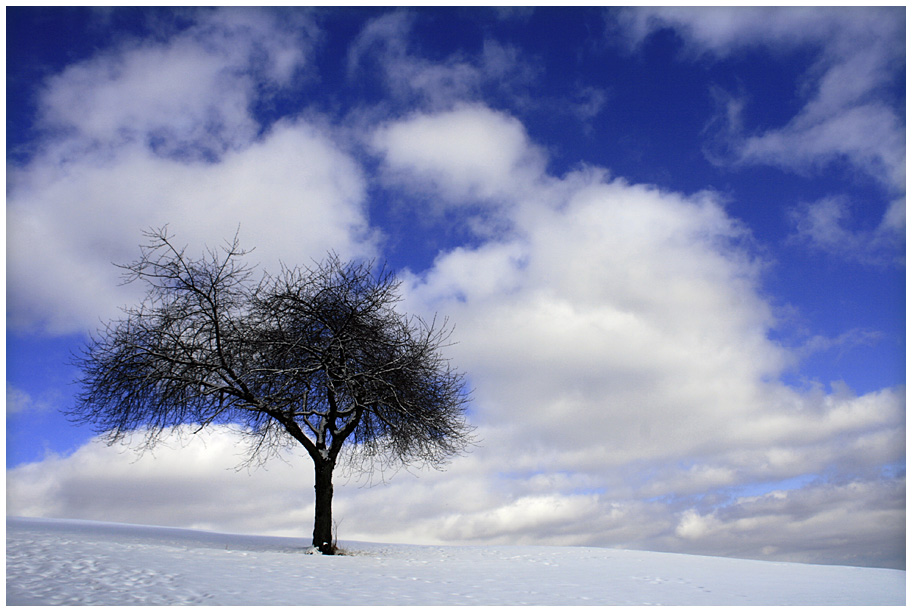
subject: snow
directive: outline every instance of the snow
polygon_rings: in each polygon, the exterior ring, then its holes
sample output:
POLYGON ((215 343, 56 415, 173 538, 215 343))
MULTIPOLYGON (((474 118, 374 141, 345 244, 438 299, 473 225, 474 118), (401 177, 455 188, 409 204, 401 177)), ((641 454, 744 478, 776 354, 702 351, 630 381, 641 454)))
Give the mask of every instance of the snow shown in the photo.
POLYGON ((898 570, 797 564, 598 548, 526 546, 427 546, 341 542, 351 555, 328 557, 308 553, 307 539, 223 534, 191 530, 56 519, 7 518, 7 604, 65 604, 142 605, 156 604, 253 605, 445 605, 462 604, 495 605, 655 604, 680 605, 904 605, 906 572, 898 570))

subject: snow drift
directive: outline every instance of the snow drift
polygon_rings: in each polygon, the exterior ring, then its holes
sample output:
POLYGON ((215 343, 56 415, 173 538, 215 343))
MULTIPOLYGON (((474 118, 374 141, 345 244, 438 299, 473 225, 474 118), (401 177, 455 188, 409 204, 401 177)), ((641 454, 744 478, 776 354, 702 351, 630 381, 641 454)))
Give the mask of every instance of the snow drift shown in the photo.
POLYGON ((898 570, 796 564, 598 548, 513 546, 429 546, 341 543, 350 555, 331 557, 307 554, 307 539, 233 535, 178 529, 56 519, 7 518, 7 604, 65 604, 140 605, 158 604, 251 605, 444 605, 463 604, 496 605, 652 604, 683 605, 904 605, 906 572, 898 570))

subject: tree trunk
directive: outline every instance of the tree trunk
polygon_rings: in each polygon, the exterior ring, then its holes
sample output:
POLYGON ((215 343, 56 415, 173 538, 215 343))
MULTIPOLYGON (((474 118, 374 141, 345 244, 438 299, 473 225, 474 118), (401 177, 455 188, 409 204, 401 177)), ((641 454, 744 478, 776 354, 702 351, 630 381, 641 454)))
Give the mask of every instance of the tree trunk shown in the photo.
POLYGON ((334 461, 330 460, 315 461, 315 507, 313 541, 313 546, 318 549, 321 553, 329 555, 334 554, 333 536, 332 505, 333 490, 332 477, 334 466, 334 461))

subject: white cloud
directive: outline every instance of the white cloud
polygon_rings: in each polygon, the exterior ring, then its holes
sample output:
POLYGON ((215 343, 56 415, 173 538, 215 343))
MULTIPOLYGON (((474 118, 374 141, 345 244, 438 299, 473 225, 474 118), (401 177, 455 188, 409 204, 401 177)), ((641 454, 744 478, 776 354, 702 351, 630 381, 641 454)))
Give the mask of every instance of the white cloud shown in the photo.
POLYGON ((696 45, 685 49, 685 53, 696 55, 707 52, 727 54, 753 46, 776 45, 790 49, 809 41, 820 42, 833 34, 833 30, 839 28, 838 19, 828 11, 804 8, 750 7, 647 7, 639 9, 623 11, 618 15, 620 23, 626 26, 613 33, 623 37, 626 43, 633 46, 637 45, 655 31, 664 28, 676 28, 688 40, 696 45))
POLYGON ((538 540, 532 533, 540 535, 549 534, 553 538, 565 530, 567 526, 596 514, 599 509, 596 495, 569 496, 556 494, 523 496, 508 504, 476 514, 461 514, 450 519, 443 527, 443 533, 454 540, 510 540, 519 537, 519 543, 538 540))
POLYGON ((604 89, 587 86, 578 89, 571 106, 573 112, 582 122, 586 122, 597 116, 604 108, 609 96, 604 89))
POLYGON ((756 293, 750 265, 738 259, 728 259, 711 245, 719 236, 698 220, 718 220, 681 197, 611 184, 591 189, 592 193, 524 225, 528 239, 445 254, 425 280, 414 279, 412 299, 426 303, 425 308, 447 313, 457 330, 460 343, 454 350, 457 362, 471 372, 479 415, 501 428, 496 443, 516 449, 508 455, 515 469, 532 471, 545 468, 605 471, 636 462, 720 455, 746 476, 764 477, 759 460, 770 447, 827 437, 833 453, 839 452, 839 435, 859 433, 869 426, 889 428, 900 426, 902 396, 884 395, 840 401, 803 396, 773 382, 791 357, 765 337, 774 320, 756 293), (749 455, 735 461, 735 452, 749 455))
POLYGON ((729 506, 706 513, 690 510, 683 512, 674 533, 688 542, 687 549, 710 554, 741 555, 746 551, 760 551, 760 558, 806 562, 818 561, 821 548, 829 545, 842 550, 834 553, 833 561, 845 564, 870 564, 879 554, 901 562, 904 556, 904 541, 896 534, 905 521, 905 486, 901 481, 868 481, 834 485, 814 485, 794 490, 778 490, 756 497, 738 499, 729 506), (891 530, 881 529, 885 525, 891 525, 891 530))
POLYGON ((385 14, 369 22, 349 49, 348 60, 348 79, 368 79, 380 77, 380 82, 395 100, 415 103, 422 107, 437 110, 448 110, 455 101, 478 100, 486 88, 509 93, 514 102, 523 97, 520 93, 538 72, 533 65, 522 60, 516 49, 491 39, 485 41, 480 51, 475 54, 456 53, 441 61, 428 60, 415 53, 411 47, 409 36, 416 20, 416 15, 406 10, 385 14))
POLYGON ((61 134, 51 152, 62 161, 91 152, 104 158, 112 153, 112 148, 131 141, 149 146, 162 155, 205 159, 248 144, 259 128, 249 112, 258 88, 275 89, 288 85, 296 72, 304 68, 314 42, 314 27, 297 13, 291 21, 273 13, 246 9, 224 9, 195 11, 196 23, 164 42, 131 41, 75 65, 48 79, 38 105, 42 129, 61 134))
MULTIPOLYGON (((511 164, 502 164, 485 177, 485 185, 515 185, 502 191, 511 231, 476 248, 460 248, 440 255, 431 271, 409 279, 409 307, 446 313, 458 331, 453 360, 471 374, 475 393, 475 420, 488 426, 486 443, 499 450, 501 469, 517 476, 565 471, 588 476, 622 500, 707 493, 756 482, 783 480, 830 469, 872 477, 882 465, 903 460, 903 389, 889 390, 857 397, 849 391, 800 393, 777 381, 796 356, 768 339, 777 322, 759 289, 763 263, 750 255, 750 239, 711 192, 687 196, 608 179, 603 171, 588 170, 558 178, 530 173, 518 178, 511 164), (876 439, 882 445, 876 457, 864 455, 876 439)), ((426 189, 427 155, 401 159, 389 154, 387 160, 405 185, 411 176, 417 189, 426 189)), ((477 186, 453 179, 440 189, 450 198, 471 197, 477 186)), ((479 130, 479 149, 496 149, 503 140, 497 130, 479 130)), ((447 124, 447 114, 406 119, 402 126, 447 124)), ((407 143, 416 150, 433 144, 433 129, 413 134, 407 143)), ((451 164, 434 175, 460 177, 461 159, 455 155, 451 164)), ((497 514, 484 514, 472 524, 488 526, 497 514)), ((463 117, 482 126, 491 116, 463 117)))
MULTIPOLYGON (((579 491, 580 478, 554 473, 524 480, 502 475, 501 450, 489 447, 454 461, 446 472, 400 473, 385 483, 366 488, 340 474, 336 478, 334 513, 342 539, 412 543, 602 545, 807 562, 840 562, 850 564, 902 564, 902 539, 895 536, 904 523, 904 489, 901 481, 857 480, 838 485, 815 484, 801 489, 780 489, 759 496, 735 498, 720 507, 687 507, 661 500, 624 497, 615 492, 579 491)), ((234 469, 244 457, 242 440, 228 428, 214 426, 194 436, 184 427, 182 443, 172 435, 152 453, 140 456, 93 441, 67 457, 51 457, 7 471, 7 513, 12 516, 46 516, 164 525, 245 533, 308 536, 313 524, 312 465, 303 452, 291 452, 253 471, 234 469)))
POLYGON ((349 76, 353 77, 357 72, 370 51, 376 52, 378 47, 383 47, 389 55, 405 56, 407 44, 407 36, 413 24, 415 16, 405 11, 398 11, 385 14, 369 22, 363 29, 355 41, 350 45, 348 55, 348 68, 349 76))
POLYGON ((805 243, 818 250, 833 255, 866 263, 881 264, 903 262, 896 254, 903 243, 905 222, 905 199, 896 200, 891 204, 879 225, 872 229, 852 229, 853 216, 850 201, 842 197, 827 197, 815 202, 802 204, 789 211, 796 230, 791 239, 796 242, 805 243))
POLYGON ((394 181, 403 178, 411 183, 418 179, 428 187, 445 196, 448 204, 457 206, 482 200, 501 202, 516 199, 516 189, 531 190, 542 175, 544 166, 544 154, 531 144, 522 125, 516 119, 481 106, 461 106, 454 110, 431 115, 417 114, 403 121, 391 122, 376 131, 372 140, 374 147, 382 154, 388 171, 394 181))
MULTIPOLYGON (((685 54, 727 57, 752 48, 764 48, 776 53, 812 49, 817 59, 795 92, 804 105, 783 125, 744 129, 741 118, 746 105, 751 104, 750 95, 728 99, 718 117, 709 123, 711 158, 718 163, 765 164, 804 173, 835 164, 845 164, 886 188, 895 197, 905 196, 905 130, 903 117, 881 100, 890 98, 881 95, 901 76, 905 52, 902 8, 896 7, 864 8, 858 7, 814 8, 768 7, 656 8, 650 7, 620 13, 621 34, 632 47, 640 43, 653 31, 666 27, 674 28, 685 40, 685 54)), ((904 235, 904 214, 897 214, 897 205, 890 205, 876 234, 843 229, 838 237, 849 240, 842 251, 857 259, 870 260, 872 251, 881 251, 885 242, 898 243, 904 235)), ((832 250, 829 241, 834 225, 830 221, 825 235, 799 227, 799 231, 825 250, 832 250)))
POLYGON ((872 103, 836 110, 809 108, 784 127, 746 138, 739 145, 740 162, 763 163, 801 170, 847 159, 852 165, 898 193, 903 193, 905 185, 905 144, 903 123, 892 110, 881 104, 872 103))
POLYGON ((717 521, 714 516, 701 516, 695 510, 691 509, 684 512, 678 525, 675 530, 675 534, 680 537, 691 540, 699 539, 706 536, 706 534, 716 527, 717 521))
POLYGON ((293 20, 282 28, 271 13, 240 11, 200 11, 197 24, 165 42, 133 44, 72 66, 49 80, 41 98, 42 126, 66 129, 44 140, 39 152, 23 166, 10 168, 7 200, 9 323, 13 328, 43 328, 54 333, 82 332, 119 313, 116 308, 137 298, 138 287, 118 287, 119 273, 111 262, 126 263, 136 258, 142 230, 166 224, 193 251, 219 246, 239 229, 242 246, 257 247, 252 262, 275 266, 279 259, 296 262, 322 258, 330 248, 347 257, 373 255, 376 241, 367 223, 364 198, 366 188, 362 170, 335 142, 328 129, 302 121, 281 121, 262 133, 249 108, 259 90, 284 86, 304 66, 310 42, 302 37, 308 30, 293 20))
POLYGON ((243 460, 241 440, 225 428, 215 427, 197 436, 188 436, 193 442, 180 441, 172 435, 152 452, 140 456, 118 446, 110 447, 96 441, 90 442, 68 457, 51 456, 40 462, 22 465, 8 472, 8 512, 15 515, 83 518, 135 523, 169 525, 251 532, 259 530, 276 533, 299 529, 294 519, 299 511, 306 526, 308 509, 312 513, 313 499, 306 485, 312 473, 300 458, 294 463, 273 462, 268 469, 252 473, 234 468, 243 460), (292 472, 297 486, 289 486, 292 472))
POLYGON ((274 268, 279 259, 297 262, 321 258, 332 248, 344 256, 371 255, 373 247, 364 209, 364 180, 360 168, 321 131, 305 123, 282 123, 243 150, 227 153, 219 163, 185 163, 159 157, 142 146, 121 147, 115 160, 102 164, 87 158, 61 166, 39 159, 23 169, 12 172, 8 204, 8 319, 13 328, 43 326, 54 332, 73 332, 97 326, 99 318, 114 316, 118 307, 136 298, 134 287, 118 287, 119 271, 111 262, 126 263, 136 258, 142 230, 169 224, 179 241, 189 244, 192 252, 202 253, 203 245, 219 246, 239 229, 242 245, 257 248, 253 260, 274 268))
POLYGON ((7 383, 6 394, 6 415, 20 415, 26 413, 48 412, 53 409, 55 402, 58 398, 56 393, 48 392, 35 397, 27 392, 7 383))

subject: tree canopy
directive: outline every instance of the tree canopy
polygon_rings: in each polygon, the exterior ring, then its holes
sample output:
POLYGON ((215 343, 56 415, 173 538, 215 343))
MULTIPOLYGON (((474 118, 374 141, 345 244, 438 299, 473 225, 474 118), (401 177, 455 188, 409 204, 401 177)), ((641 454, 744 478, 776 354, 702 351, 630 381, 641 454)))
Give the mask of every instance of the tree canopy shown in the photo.
POLYGON ((278 274, 262 274, 257 281, 236 236, 220 250, 209 249, 202 258, 190 259, 165 228, 149 231, 138 261, 123 266, 126 282, 144 282, 149 290, 140 305, 124 308, 124 317, 107 323, 90 341, 75 361, 82 371, 81 390, 69 416, 78 421, 92 424, 111 444, 139 431, 150 448, 166 432, 185 424, 234 423, 252 438, 251 460, 297 443, 303 446, 314 462, 317 477, 314 546, 331 553, 331 474, 345 448, 349 459, 361 458, 360 468, 370 470, 376 461, 399 464, 426 463, 437 466, 472 442, 471 429, 464 416, 469 401, 464 378, 443 355, 452 331, 447 325, 398 312, 400 283, 394 274, 369 262, 344 262, 334 253, 312 267, 283 267, 278 274))

